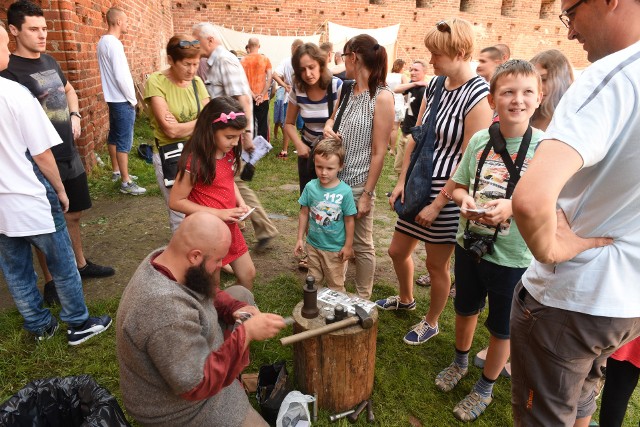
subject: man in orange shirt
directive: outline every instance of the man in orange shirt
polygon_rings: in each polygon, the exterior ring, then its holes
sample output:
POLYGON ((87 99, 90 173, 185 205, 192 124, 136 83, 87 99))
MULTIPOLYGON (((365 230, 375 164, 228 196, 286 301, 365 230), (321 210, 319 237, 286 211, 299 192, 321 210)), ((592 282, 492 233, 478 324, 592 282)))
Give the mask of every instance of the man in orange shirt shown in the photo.
POLYGON ((248 55, 243 58, 241 62, 246 74, 250 87, 253 99, 253 103, 254 119, 257 124, 257 134, 262 136, 269 141, 269 127, 268 123, 269 101, 268 91, 272 83, 272 65, 267 57, 259 53, 260 45, 258 38, 250 38, 248 42, 247 49, 248 55))

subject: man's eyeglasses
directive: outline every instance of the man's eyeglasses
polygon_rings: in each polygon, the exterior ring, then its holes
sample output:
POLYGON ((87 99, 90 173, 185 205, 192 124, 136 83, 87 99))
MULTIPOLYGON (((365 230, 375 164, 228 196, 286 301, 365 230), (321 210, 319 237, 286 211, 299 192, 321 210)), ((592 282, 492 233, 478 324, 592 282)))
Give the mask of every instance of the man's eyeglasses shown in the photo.
POLYGON ((349 53, 344 53, 340 55, 342 57, 343 61, 345 57, 351 55, 352 52, 347 52, 349 53))
POLYGON ((563 11, 562 12, 559 16, 559 18, 564 25, 565 25, 568 29, 571 24, 571 20, 570 15, 573 15, 578 7, 586 1, 587 0, 579 0, 579 1, 569 8, 563 11))
POLYGON ((177 45, 178 47, 182 49, 199 48, 200 43, 199 40, 195 40, 191 41, 187 40, 181 40, 177 45))
MULTIPOLYGON (((441 32, 447 32, 451 34, 451 28, 447 22, 443 20, 444 21, 441 21, 436 24, 436 28, 441 32)), ((581 0, 583 1, 585 0, 581 0)))

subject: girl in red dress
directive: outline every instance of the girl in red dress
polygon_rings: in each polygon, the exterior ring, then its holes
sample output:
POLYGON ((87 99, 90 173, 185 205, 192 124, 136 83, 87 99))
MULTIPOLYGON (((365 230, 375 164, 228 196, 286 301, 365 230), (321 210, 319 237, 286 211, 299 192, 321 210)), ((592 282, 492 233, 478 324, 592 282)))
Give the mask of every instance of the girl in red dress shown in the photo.
POLYGON ((234 177, 240 168, 240 157, 242 149, 240 141, 247 124, 247 119, 238 101, 230 97, 219 97, 213 99, 205 106, 197 120, 193 134, 185 146, 179 162, 176 180, 170 194, 169 205, 171 209, 188 215, 198 211, 209 211, 225 221, 231 231, 232 241, 228 255, 222 260, 222 265, 230 264, 237 279, 237 283, 251 290, 255 276, 255 267, 250 256, 245 240, 238 226, 238 220, 250 209, 245 203, 234 181, 234 177))

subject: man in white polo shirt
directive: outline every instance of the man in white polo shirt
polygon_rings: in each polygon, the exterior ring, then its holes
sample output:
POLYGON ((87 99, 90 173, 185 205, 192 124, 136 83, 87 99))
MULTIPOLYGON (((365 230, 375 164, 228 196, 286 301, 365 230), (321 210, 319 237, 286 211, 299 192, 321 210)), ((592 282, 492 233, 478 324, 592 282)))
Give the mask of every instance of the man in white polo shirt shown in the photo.
POLYGON ((535 258, 515 290, 511 316, 512 402, 515 425, 587 426, 595 409, 596 386, 605 360, 617 348, 640 334, 640 194, 638 171, 640 160, 640 37, 640 0, 562 0, 560 19, 568 29, 568 37, 581 43, 592 63, 565 93, 529 167, 516 187, 513 197, 513 212, 520 231, 535 258))

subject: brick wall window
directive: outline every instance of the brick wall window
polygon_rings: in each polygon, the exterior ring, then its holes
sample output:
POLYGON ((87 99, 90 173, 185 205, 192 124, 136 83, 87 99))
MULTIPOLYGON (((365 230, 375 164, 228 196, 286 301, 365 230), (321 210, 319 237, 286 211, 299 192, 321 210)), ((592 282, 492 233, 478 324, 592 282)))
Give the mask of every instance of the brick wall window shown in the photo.
POLYGON ((461 0, 460 3, 459 10, 462 12, 469 12, 470 10, 470 6, 471 0, 461 0))
POLYGON ((540 19, 553 19, 553 17, 557 15, 554 13, 555 7, 555 0, 542 0, 541 3, 540 11, 539 15, 540 19))
POLYGON ((515 15, 515 0, 502 0, 501 13, 502 16, 506 16, 510 17, 515 15))
POLYGON ((416 0, 416 7, 419 8, 428 8, 432 7, 432 0, 416 0))

